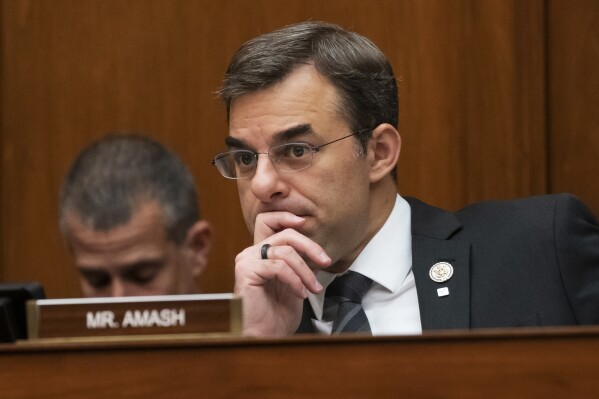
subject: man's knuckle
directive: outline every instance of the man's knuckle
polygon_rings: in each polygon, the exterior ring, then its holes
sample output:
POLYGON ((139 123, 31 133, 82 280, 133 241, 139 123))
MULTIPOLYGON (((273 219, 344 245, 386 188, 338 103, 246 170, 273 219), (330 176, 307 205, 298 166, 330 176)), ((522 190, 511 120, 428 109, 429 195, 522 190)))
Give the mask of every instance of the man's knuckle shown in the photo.
POLYGON ((284 257, 292 257, 296 252, 294 248, 288 245, 286 246, 281 247, 280 251, 284 257))

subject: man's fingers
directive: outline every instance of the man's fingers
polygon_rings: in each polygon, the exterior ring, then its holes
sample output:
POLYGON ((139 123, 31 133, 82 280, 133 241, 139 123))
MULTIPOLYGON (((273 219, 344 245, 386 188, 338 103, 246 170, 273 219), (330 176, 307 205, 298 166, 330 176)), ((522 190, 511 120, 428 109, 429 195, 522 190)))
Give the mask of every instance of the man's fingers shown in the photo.
POLYGON ((245 249, 236 259, 236 278, 245 276, 246 284, 255 286, 264 285, 275 279, 284 285, 289 286, 293 293, 300 298, 305 298, 306 290, 316 293, 322 292, 322 287, 316 278, 312 268, 322 268, 330 266, 331 260, 320 245, 296 230, 304 224, 305 219, 289 212, 263 212, 256 217, 254 229, 254 246, 245 249))
POLYGON ((278 261, 277 265, 283 266, 291 271, 295 275, 296 275, 304 286, 313 293, 319 293, 323 288, 317 280, 313 271, 309 267, 304 260, 292 246, 271 246, 269 249, 269 261, 278 261))
POLYGON ((256 271, 257 276, 263 281, 266 280, 272 280, 276 278, 279 282, 289 287, 295 296, 301 299, 305 299, 307 297, 308 293, 306 288, 300 277, 291 269, 288 266, 284 261, 278 260, 270 260, 266 261, 263 261, 261 265, 256 271))
POLYGON ((322 292, 322 287, 316 278, 314 272, 305 261, 310 260, 319 267, 325 267, 330 265, 330 259, 324 252, 320 246, 294 230, 289 229, 269 237, 266 242, 247 248, 236 257, 236 277, 249 276, 249 282, 255 285, 263 284, 268 280, 280 277, 283 282, 296 285, 295 279, 291 279, 290 273, 294 275, 303 287, 314 293, 322 292), (269 244, 266 254, 268 259, 262 259, 262 249, 265 244, 269 244), (276 265, 275 273, 263 269, 269 265, 276 265), (282 267, 285 271, 279 271, 282 267), (279 276, 276 273, 284 273, 279 276), (258 279, 253 282, 253 278, 258 279))
MULTIPOLYGON (((326 267, 330 265, 331 260, 324 250, 321 246, 302 234, 290 228, 289 228, 269 237, 260 243, 259 250, 261 256, 261 246, 267 243, 271 245, 268 251, 269 258, 272 258, 271 254, 273 250, 272 246, 287 246, 292 248, 293 250, 312 262, 317 266, 322 267, 326 267)), ((279 258, 283 258, 284 254, 289 252, 279 252, 279 258)))
POLYGON ((287 228, 292 228, 296 229, 302 225, 306 220, 289 212, 266 212, 260 214, 256 217, 254 229, 254 243, 256 244, 278 232, 287 228))

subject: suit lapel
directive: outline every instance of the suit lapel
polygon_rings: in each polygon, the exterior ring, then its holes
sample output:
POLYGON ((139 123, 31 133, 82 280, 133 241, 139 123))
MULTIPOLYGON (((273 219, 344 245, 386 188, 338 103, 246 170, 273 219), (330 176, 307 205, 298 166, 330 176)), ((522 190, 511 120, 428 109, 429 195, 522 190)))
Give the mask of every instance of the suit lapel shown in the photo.
MULTIPOLYGON (((425 204, 415 199, 407 197, 406 199, 410 205, 412 216, 412 267, 416 283, 421 321, 423 330, 450 329, 468 329, 470 325, 470 243, 451 237, 461 229, 461 224, 452 213, 425 204), (443 283, 436 283, 429 277, 429 270, 436 262, 447 262, 453 266, 453 276, 447 281, 443 283), (440 287, 449 289, 449 295, 440 297, 437 292, 440 287)), ((314 332, 311 320, 313 312, 309 301, 305 299, 301 323, 296 333, 314 332)))
POLYGON ((461 224, 452 213, 432 207, 412 198, 406 198, 412 208, 412 264, 417 290, 421 321, 423 330, 448 329, 466 329, 470 327, 470 243, 451 237, 461 229, 461 224), (453 266, 453 275, 447 282, 439 283, 432 280, 429 275, 430 268, 437 262, 447 262, 453 266), (449 295, 439 296, 437 290, 441 288, 448 288, 449 295))

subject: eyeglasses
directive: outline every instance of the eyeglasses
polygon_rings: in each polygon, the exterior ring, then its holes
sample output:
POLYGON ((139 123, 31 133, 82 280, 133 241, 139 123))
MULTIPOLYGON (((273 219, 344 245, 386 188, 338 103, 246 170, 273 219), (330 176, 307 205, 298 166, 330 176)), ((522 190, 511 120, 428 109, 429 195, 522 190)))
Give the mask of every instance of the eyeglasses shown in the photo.
POLYGON ((314 146, 307 143, 288 143, 274 146, 269 149, 267 153, 260 153, 249 150, 238 150, 221 153, 215 156, 212 161, 212 165, 216 166, 223 177, 230 179, 243 179, 252 177, 255 173, 257 166, 258 156, 261 154, 267 154, 276 168, 283 172, 293 172, 305 169, 312 165, 313 155, 325 146, 358 134, 354 133, 318 146, 314 146))

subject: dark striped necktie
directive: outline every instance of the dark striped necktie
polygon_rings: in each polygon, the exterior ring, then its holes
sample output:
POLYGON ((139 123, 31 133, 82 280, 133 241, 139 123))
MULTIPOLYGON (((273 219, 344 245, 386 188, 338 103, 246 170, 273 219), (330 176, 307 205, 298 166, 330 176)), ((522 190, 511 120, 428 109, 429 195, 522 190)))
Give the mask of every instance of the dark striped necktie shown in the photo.
POLYGON ((356 272, 350 271, 338 277, 327 287, 325 296, 324 311, 325 316, 330 315, 333 320, 332 334, 334 335, 345 332, 354 332, 371 333, 370 325, 361 304, 362 299, 373 283, 371 279, 356 272))

